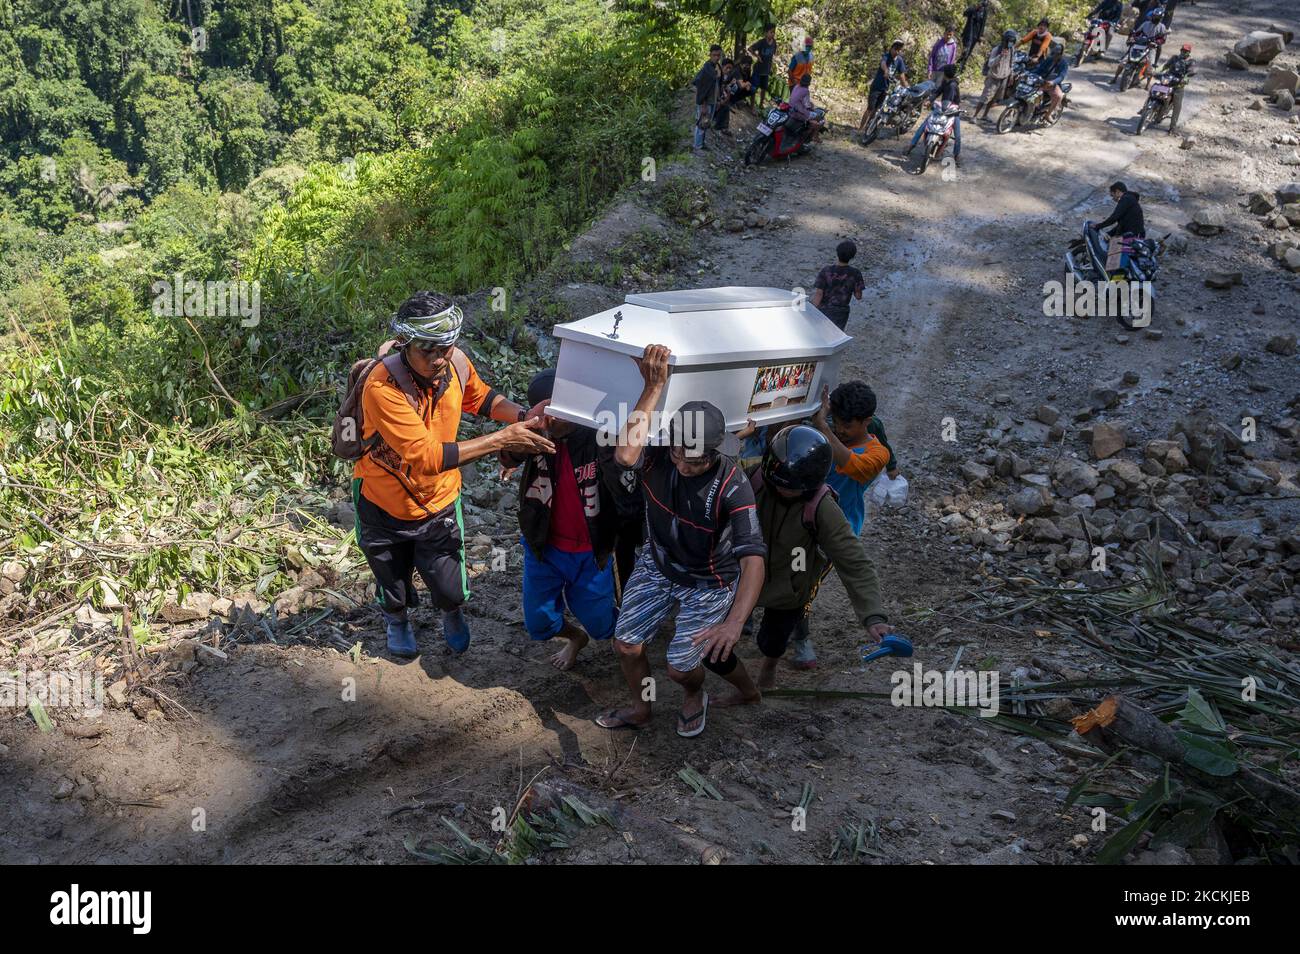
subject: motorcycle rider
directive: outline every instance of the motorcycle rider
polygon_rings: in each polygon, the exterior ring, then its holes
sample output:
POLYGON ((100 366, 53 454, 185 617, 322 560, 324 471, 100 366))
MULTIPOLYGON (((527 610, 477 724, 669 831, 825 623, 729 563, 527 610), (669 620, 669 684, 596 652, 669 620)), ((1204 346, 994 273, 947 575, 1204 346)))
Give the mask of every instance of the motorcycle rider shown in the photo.
POLYGON ((892 81, 896 79, 903 87, 908 85, 906 72, 907 68, 902 56, 904 42, 896 39, 882 56, 872 80, 869 91, 868 105, 859 127, 859 132, 864 132, 872 117, 883 102, 889 90, 892 81))
POLYGON ((1060 110, 1064 95, 1061 85, 1069 71, 1069 62, 1064 56, 1064 44, 1059 41, 1054 41, 1049 48, 1049 56, 1041 61, 1032 71, 1032 75, 1041 77, 1043 81, 1043 91, 1049 95, 1053 112, 1060 110))
POLYGON ((811 75, 805 74, 790 94, 789 103, 792 117, 796 122, 794 128, 790 130, 788 134, 792 135, 800 133, 806 125, 812 126, 812 131, 808 141, 815 141, 824 125, 824 120, 815 120, 812 115, 814 106, 810 93, 811 75))
MULTIPOLYGON (((951 63, 943 67, 941 74, 942 80, 929 99, 929 106, 937 101, 944 105, 960 105, 960 92, 956 65, 951 63)), ((953 118, 953 157, 956 164, 960 167, 961 135, 960 115, 953 118)), ((910 154, 919 142, 925 131, 928 115, 923 115, 912 140, 904 154, 910 154)))
POLYGON ((1103 49, 1108 50, 1114 26, 1118 24, 1124 15, 1124 0, 1100 0, 1086 16, 1088 20, 1098 19, 1104 23, 1104 42, 1103 49))
POLYGON ((986 119, 993 104, 1003 99, 1007 93, 1007 87, 1012 71, 1017 35, 1014 30, 1007 30, 1003 33, 1001 43, 990 51, 983 68, 985 80, 981 103, 975 110, 974 118, 979 120, 981 111, 986 119))
POLYGON ((1183 44, 1179 54, 1168 61, 1157 77, 1158 81, 1166 83, 1172 87, 1171 104, 1171 134, 1178 124, 1185 86, 1191 75, 1195 74, 1195 65, 1191 56, 1192 48, 1191 44, 1183 44))
POLYGON ((1152 11, 1147 19, 1143 21, 1130 32, 1128 42, 1130 48, 1138 38, 1145 39, 1148 43, 1147 59, 1153 68, 1158 62, 1162 43, 1169 30, 1164 24, 1162 13, 1156 12, 1161 8, 1157 8, 1152 11))
POLYGON ((1094 225, 1099 230, 1114 226, 1108 236, 1113 240, 1129 235, 1145 239, 1145 230, 1144 217, 1138 193, 1129 191, 1123 181, 1116 181, 1111 185, 1109 192, 1116 205, 1111 215, 1101 222, 1094 225))
POLYGON ((1042 18, 1035 29, 1027 33, 1020 40, 1018 45, 1029 45, 1029 57, 1031 65, 1037 62, 1048 52, 1052 39, 1052 35, 1050 31, 1050 21, 1046 18, 1042 18))

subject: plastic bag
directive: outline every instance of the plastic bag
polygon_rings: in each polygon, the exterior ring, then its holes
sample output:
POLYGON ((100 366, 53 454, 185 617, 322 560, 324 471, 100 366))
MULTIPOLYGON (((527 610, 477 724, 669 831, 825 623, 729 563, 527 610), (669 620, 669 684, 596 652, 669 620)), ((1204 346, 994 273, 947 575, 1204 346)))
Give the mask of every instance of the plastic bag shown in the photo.
POLYGON ((872 483, 870 490, 870 497, 872 504, 876 507, 902 507, 906 505, 908 497, 908 482, 904 476, 893 479, 882 473, 877 480, 872 483))

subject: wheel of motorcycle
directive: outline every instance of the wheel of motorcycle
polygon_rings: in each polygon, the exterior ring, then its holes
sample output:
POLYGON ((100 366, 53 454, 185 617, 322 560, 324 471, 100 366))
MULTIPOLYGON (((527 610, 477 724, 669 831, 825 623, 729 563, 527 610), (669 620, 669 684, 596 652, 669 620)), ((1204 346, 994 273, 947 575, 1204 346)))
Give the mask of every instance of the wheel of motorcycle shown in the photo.
POLYGON ((769 144, 769 138, 765 136, 760 136, 755 138, 745 153, 744 160, 744 165, 758 165, 763 163, 768 156, 770 151, 769 144))
POLYGON ((1076 57, 1074 66, 1077 67, 1081 66, 1085 56, 1085 47, 1081 47, 1076 57))
POLYGON ((999 134, 1007 133, 1016 126, 1019 118, 1019 107, 1016 105, 1007 106, 1000 115, 996 127, 999 134))
POLYGON ((1147 105, 1144 105, 1139 114, 1137 126, 1134 135, 1141 136, 1148 122, 1149 116, 1149 109, 1147 105))
POLYGON ((878 137, 880 129, 881 121, 879 114, 873 116, 861 138, 861 145, 866 146, 870 145, 878 137))
POLYGON ((1126 91, 1129 87, 1132 77, 1131 71, 1125 68, 1120 75, 1119 84, 1119 90, 1121 93, 1126 91))

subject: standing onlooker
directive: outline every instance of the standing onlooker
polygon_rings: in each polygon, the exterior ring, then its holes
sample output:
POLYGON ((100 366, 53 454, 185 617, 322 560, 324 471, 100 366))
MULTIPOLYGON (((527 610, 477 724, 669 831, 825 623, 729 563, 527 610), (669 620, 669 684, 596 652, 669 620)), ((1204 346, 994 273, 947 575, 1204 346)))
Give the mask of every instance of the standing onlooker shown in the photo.
POLYGON ((931 82, 939 83, 945 66, 957 64, 958 47, 955 37, 955 28, 950 25, 945 30, 942 37, 935 42, 930 51, 928 60, 929 78, 931 82))
POLYGON ((838 262, 823 268, 816 277, 811 302, 842 331, 846 328, 852 298, 862 299, 864 287, 863 274, 849 263, 857 254, 856 244, 849 239, 838 244, 836 251, 838 262))
POLYGON ((772 73, 773 61, 777 48, 774 25, 767 25, 761 38, 747 49, 756 57, 753 73, 752 85, 754 90, 758 91, 758 106, 761 110, 765 104, 770 77, 772 73))
POLYGON ((981 102, 975 111, 974 117, 979 120, 981 111, 986 119, 991 107, 1006 96, 1007 92, 1006 88, 1012 71, 1017 36, 1014 31, 1008 30, 1003 33, 1001 43, 990 51, 983 68, 985 80, 981 102))
POLYGON ((985 28, 988 9, 988 0, 980 0, 966 9, 964 13, 965 21, 961 37, 963 49, 959 66, 964 67, 975 47, 981 41, 985 28))
POLYGON ((714 44, 710 47, 708 60, 704 63, 693 79, 696 105, 696 120, 694 134, 694 147, 697 151, 703 149, 705 144, 705 133, 712 121, 719 97, 721 73, 719 68, 722 57, 722 49, 720 45, 714 44))
POLYGON ((788 81, 791 92, 797 87, 804 76, 811 76, 813 57, 813 41, 811 37, 805 37, 803 50, 793 56, 788 67, 788 81))

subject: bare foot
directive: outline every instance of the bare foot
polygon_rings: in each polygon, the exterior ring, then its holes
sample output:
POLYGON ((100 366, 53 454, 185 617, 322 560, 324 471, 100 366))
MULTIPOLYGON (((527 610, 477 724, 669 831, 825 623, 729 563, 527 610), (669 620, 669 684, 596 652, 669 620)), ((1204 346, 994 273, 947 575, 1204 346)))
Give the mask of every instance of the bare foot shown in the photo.
POLYGON ((777 659, 765 658, 760 670, 757 681, 757 685, 760 690, 774 688, 776 683, 777 659))
POLYGON ((727 707, 759 703, 762 699, 761 693, 756 690, 749 695, 734 689, 724 695, 710 699, 710 705, 720 707, 727 707))
POLYGON ((565 645, 550 657, 551 664, 560 671, 568 671, 573 667, 580 651, 589 641, 588 634, 576 627, 566 625, 566 628, 559 633, 558 637, 564 639, 565 645))

